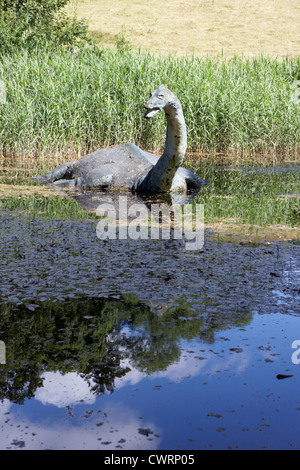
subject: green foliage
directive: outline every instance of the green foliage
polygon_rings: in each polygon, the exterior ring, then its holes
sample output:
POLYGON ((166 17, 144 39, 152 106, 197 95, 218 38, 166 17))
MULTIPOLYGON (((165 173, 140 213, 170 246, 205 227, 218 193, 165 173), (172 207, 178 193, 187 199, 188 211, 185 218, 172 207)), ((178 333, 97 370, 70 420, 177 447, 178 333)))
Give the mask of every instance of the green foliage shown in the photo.
POLYGON ((165 120, 162 113, 149 122, 143 119, 144 111, 143 105, 152 90, 162 83, 176 93, 182 103, 188 131, 188 151, 201 152, 259 153, 270 157, 299 151, 300 133, 300 106, 293 101, 294 85, 299 69, 299 58, 289 58, 279 61, 265 57, 251 59, 235 58, 227 62, 216 58, 180 58, 155 56, 147 52, 136 51, 120 44, 116 50, 98 50, 85 47, 75 52, 62 47, 52 51, 40 48, 31 53, 26 50, 15 50, 14 54, 4 55, 0 59, 0 80, 4 83, 6 91, 6 103, 0 106, 0 150, 5 154, 65 154, 71 151, 78 155, 109 145, 132 141, 143 148, 161 151, 165 138, 165 120))
POLYGON ((61 11, 64 6, 70 1, 68 0, 0 0, 0 52, 11 52, 18 48, 24 47, 30 50, 42 43, 46 43, 51 47, 59 45, 70 46, 79 45, 89 41, 87 37, 87 24, 83 21, 79 21, 75 18, 68 17, 65 12, 61 11))
MULTIPOLYGON (((266 171, 262 168, 253 169, 249 168, 230 168, 224 169, 214 165, 201 164, 203 165, 188 165, 199 177, 208 180, 209 184, 203 187, 201 191, 196 197, 195 202, 205 204, 205 222, 212 222, 229 219, 234 220, 241 224, 258 225, 262 227, 275 224, 294 226, 300 226, 300 203, 297 197, 300 192, 300 170, 291 166, 290 171, 266 171)), ((13 211, 18 214, 25 214, 33 218, 43 218, 61 220, 75 219, 80 220, 84 219, 97 220, 98 216, 92 212, 88 212, 75 201, 71 199, 56 195, 47 195, 35 194, 33 189, 33 195, 17 195, 0 198, 0 210, 13 211)), ((1 184, 19 184, 21 194, 23 182, 30 183, 29 179, 9 178, 6 172, 0 172, 1 184)), ((31 181, 32 186, 37 184, 31 181)))
POLYGON ((205 222, 227 220, 235 220, 239 223, 264 227, 277 224, 299 227, 299 206, 298 195, 300 191, 300 171, 298 166, 293 167, 288 171, 276 171, 259 167, 253 168, 239 168, 229 167, 225 169, 211 165, 206 167, 201 165, 196 171, 199 177, 206 179, 211 183, 204 187, 196 198, 195 202, 205 204, 205 222))
POLYGON ((58 196, 46 196, 34 194, 33 195, 20 197, 7 197, 0 201, 0 209, 8 211, 18 211, 18 213, 24 213, 28 214, 32 217, 38 217, 58 219, 68 220, 71 219, 96 219, 96 215, 85 210, 74 201, 69 199, 58 196))
MULTIPOLYGON (((61 302, 48 302, 24 305, 0 304, 0 336, 5 339, 7 354, 7 365, 0 368, 0 400, 8 399, 16 403, 23 403, 24 399, 34 396, 36 389, 42 385, 42 376, 45 371, 59 371, 63 374, 76 370, 89 384, 93 384, 92 390, 97 396, 107 391, 113 392, 115 379, 124 376, 128 370, 124 363, 124 359, 135 365, 137 369, 148 374, 165 370, 180 357, 180 338, 192 339, 198 337, 213 343, 213 335, 216 330, 228 327, 228 318, 213 329, 210 319, 203 321, 198 315, 191 313, 188 305, 178 311, 177 309, 161 317, 151 312, 148 306, 138 301, 136 297, 129 294, 116 299, 110 298, 85 298, 71 299, 61 302), (191 314, 194 318, 191 324, 187 326, 191 314)), ((250 317, 246 311, 239 315, 243 318, 250 317)))

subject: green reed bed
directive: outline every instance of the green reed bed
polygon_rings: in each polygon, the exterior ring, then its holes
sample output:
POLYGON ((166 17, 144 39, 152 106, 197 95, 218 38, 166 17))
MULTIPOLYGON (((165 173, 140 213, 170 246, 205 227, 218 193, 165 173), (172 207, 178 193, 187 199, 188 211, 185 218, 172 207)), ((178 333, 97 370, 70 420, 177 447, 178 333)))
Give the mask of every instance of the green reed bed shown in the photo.
POLYGON ((61 196, 53 195, 54 196, 49 195, 31 194, 33 195, 15 196, 16 197, 10 196, 2 199, 0 196, 0 210, 6 211, 12 214, 19 215, 26 215, 32 218, 42 218, 60 220, 67 220, 74 219, 78 220, 97 219, 96 213, 86 211, 73 200, 61 196))
POLYGON ((49 164, 49 156, 58 155, 65 159, 70 154, 78 156, 101 147, 131 140, 144 148, 160 151, 164 144, 165 132, 165 123, 163 114, 149 122, 143 119, 143 105, 150 91, 163 82, 181 99, 188 128, 188 150, 194 152, 220 152, 238 154, 261 154, 269 162, 278 157, 294 158, 299 150, 300 134, 300 108, 296 86, 300 71, 300 58, 288 58, 280 60, 263 57, 248 59, 236 57, 228 61, 218 58, 181 58, 156 56, 132 49, 100 50, 85 49, 73 52, 62 48, 54 51, 40 48, 30 52, 22 51, 0 56, 0 78, 3 90, 0 108, 0 150, 5 159, 9 156, 35 156, 43 166, 49 164))
MULTIPOLYGON (((289 171, 267 171, 248 168, 223 168, 219 166, 200 164, 196 170, 199 176, 208 180, 209 184, 202 187, 193 203, 204 204, 205 224, 226 221, 231 221, 238 225, 254 225, 262 227, 273 225, 283 225, 296 228, 300 226, 300 167, 291 167, 289 171)), ((34 192, 34 186, 40 187, 33 183, 32 194, 23 194, 20 180, 20 191, 15 195, 0 196, 0 210, 12 212, 17 215, 24 214, 34 218, 61 219, 97 219, 96 213, 88 212, 73 200, 69 198, 47 192, 43 193, 34 192)), ((9 184, 10 180, 6 178, 3 182, 9 184)))
POLYGON ((198 172, 205 176, 210 183, 202 188, 195 201, 204 204, 205 218, 206 223, 232 220, 238 224, 255 225, 263 227, 274 225, 286 225, 292 227, 300 227, 300 167, 293 167, 289 171, 267 172, 249 168, 224 168, 213 166, 200 166, 198 172))

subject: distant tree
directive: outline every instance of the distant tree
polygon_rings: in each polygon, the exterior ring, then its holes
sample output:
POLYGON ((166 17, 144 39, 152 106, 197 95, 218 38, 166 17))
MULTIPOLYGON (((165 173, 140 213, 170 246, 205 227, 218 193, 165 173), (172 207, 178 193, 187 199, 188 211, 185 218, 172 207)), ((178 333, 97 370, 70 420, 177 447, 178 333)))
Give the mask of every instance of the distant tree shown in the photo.
POLYGON ((47 45, 51 47, 59 45, 72 46, 80 46, 91 42, 87 35, 88 28, 86 22, 69 17, 63 9, 70 0, 0 0, 0 52, 8 52, 17 48, 23 48, 32 49, 39 45, 47 45))

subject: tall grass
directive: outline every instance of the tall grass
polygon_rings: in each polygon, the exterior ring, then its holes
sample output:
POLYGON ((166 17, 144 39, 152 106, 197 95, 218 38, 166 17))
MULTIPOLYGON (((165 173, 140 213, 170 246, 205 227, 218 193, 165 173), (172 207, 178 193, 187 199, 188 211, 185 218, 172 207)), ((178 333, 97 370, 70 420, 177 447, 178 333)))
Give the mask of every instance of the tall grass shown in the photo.
POLYGON ((201 189, 196 198, 195 202, 204 204, 206 222, 215 221, 233 220, 237 223, 264 226, 280 224, 299 227, 300 219, 300 201, 297 195, 300 189, 300 171, 295 168, 290 171, 268 172, 249 169, 224 169, 217 166, 202 164, 198 170, 198 174, 207 179, 211 183, 201 189))
MULTIPOLYGON (((207 179, 210 183, 202 188, 193 203, 204 204, 205 224, 224 222, 235 224, 240 227, 250 225, 265 227, 271 225, 283 225, 298 228, 298 237, 300 224, 300 201, 297 196, 300 192, 300 170, 282 171, 277 172, 269 171, 260 172, 251 168, 240 170, 229 168, 225 169, 218 166, 201 163, 197 169, 198 176, 207 179)), ((29 180, 18 177, 13 178, 13 172, 9 175, 0 179, 0 210, 12 211, 16 214, 25 214, 31 217, 42 217, 50 219, 90 219, 95 220, 97 217, 95 213, 89 212, 72 199, 63 197, 63 194, 54 194, 51 189, 47 190, 34 184, 28 192, 22 188, 29 180), (13 183, 19 186, 10 191, 8 186, 13 183)))
POLYGON ((100 147, 131 140, 144 148, 160 151, 164 143, 165 125, 163 113, 149 122, 143 119, 143 105, 150 91, 163 82, 180 98, 184 110, 188 131, 188 150, 195 152, 261 153, 267 155, 287 155, 299 152, 300 132, 300 106, 294 98, 295 90, 294 84, 300 75, 300 58, 288 58, 279 61, 265 57, 249 59, 236 57, 228 61, 218 58, 182 58, 155 56, 147 52, 124 49, 98 51, 86 49, 73 52, 61 48, 55 52, 40 48, 32 52, 17 51, 13 54, 0 56, 0 83, 5 86, 6 96, 5 102, 0 103, 0 149, 3 155, 45 155, 74 153, 79 156, 100 147))

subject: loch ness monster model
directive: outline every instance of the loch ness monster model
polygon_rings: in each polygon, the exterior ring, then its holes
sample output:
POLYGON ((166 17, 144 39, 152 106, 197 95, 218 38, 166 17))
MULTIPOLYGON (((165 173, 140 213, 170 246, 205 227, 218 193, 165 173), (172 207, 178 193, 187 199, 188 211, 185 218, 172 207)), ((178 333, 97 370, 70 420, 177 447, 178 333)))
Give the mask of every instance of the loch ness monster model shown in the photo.
POLYGON ((149 99, 145 104, 146 111, 145 118, 150 119, 160 111, 164 110, 167 122, 165 149, 161 157, 143 150, 131 143, 117 145, 113 147, 100 149, 83 157, 76 161, 64 163, 48 173, 34 178, 62 186, 75 186, 87 189, 95 189, 99 190, 112 189, 129 190, 136 193, 154 194, 179 192, 184 193, 197 190, 208 182, 199 179, 194 173, 189 170, 180 167, 184 159, 187 145, 187 131, 181 104, 177 97, 162 84, 156 90, 152 92, 149 99))

